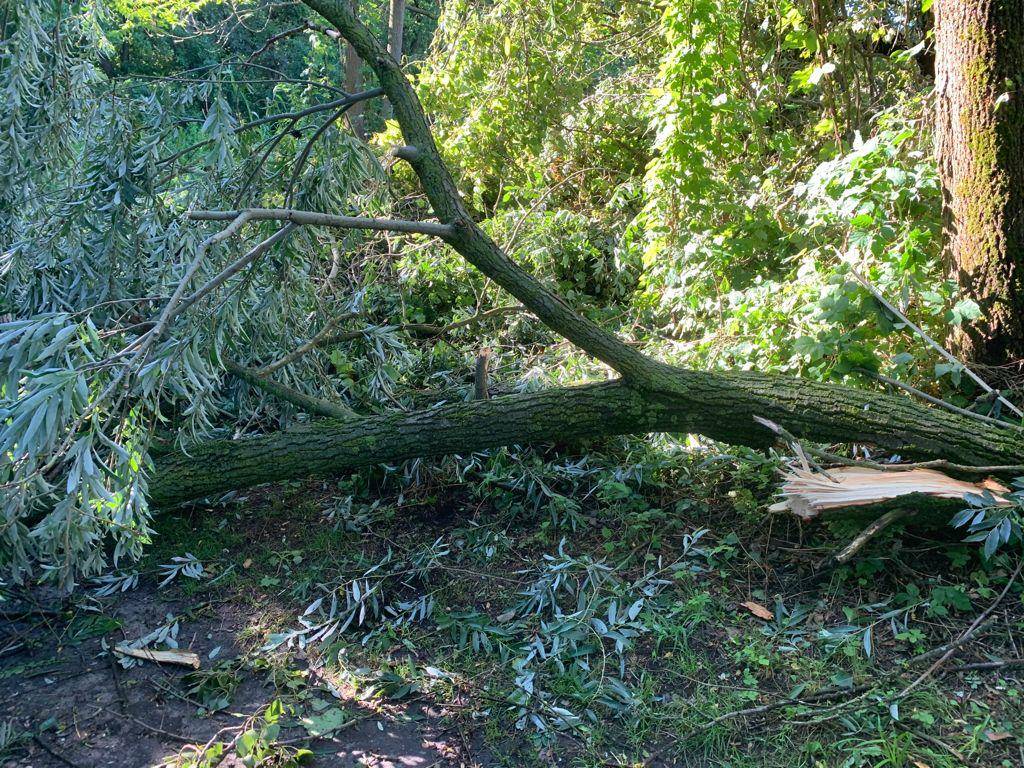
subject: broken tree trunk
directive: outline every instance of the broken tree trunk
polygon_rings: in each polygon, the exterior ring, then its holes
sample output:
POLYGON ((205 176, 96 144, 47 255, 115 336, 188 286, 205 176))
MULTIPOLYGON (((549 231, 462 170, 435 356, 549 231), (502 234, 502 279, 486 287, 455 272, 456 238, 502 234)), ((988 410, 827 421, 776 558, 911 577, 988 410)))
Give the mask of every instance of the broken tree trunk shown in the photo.
POLYGON ((269 482, 332 475, 383 462, 480 450, 506 445, 540 443, 662 431, 700 434, 729 443, 767 447, 777 435, 754 420, 755 415, 784 425, 796 436, 820 441, 872 443, 917 458, 940 458, 972 465, 1018 464, 1024 456, 1024 433, 1016 429, 978 424, 956 414, 929 409, 903 398, 845 387, 749 372, 720 373, 679 370, 652 359, 572 309, 567 302, 519 266, 475 223, 438 151, 422 108, 402 68, 358 20, 349 0, 305 0, 334 25, 373 70, 390 101, 407 145, 394 152, 412 165, 439 221, 435 233, 477 268, 520 301, 541 322, 622 375, 622 381, 441 406, 423 411, 315 424, 304 429, 237 441, 217 441, 157 458, 148 489, 153 504, 167 505, 269 482))
POLYGON ((711 373, 669 369, 674 379, 674 395, 650 394, 616 381, 442 406, 421 411, 314 424, 302 429, 236 441, 217 441, 158 458, 149 488, 153 504, 169 505, 258 484, 307 477, 327 477, 374 464, 420 457, 460 454, 506 445, 557 442, 652 432, 698 433, 724 442, 759 447, 771 446, 777 435, 754 421, 756 415, 784 424, 795 436, 825 442, 853 441, 874 444, 916 458, 946 458, 970 465, 1018 463, 1024 454, 1024 432, 971 422, 958 415, 921 406, 905 398, 822 383, 745 372, 711 373))
POLYGON ((1011 503, 1004 498, 1010 489, 991 480, 976 482, 957 479, 932 469, 916 468, 905 471, 887 471, 868 467, 845 466, 829 469, 827 473, 794 468, 784 475, 784 481, 780 492, 784 500, 770 507, 773 512, 787 511, 807 521, 834 511, 904 500, 909 496, 919 496, 957 501, 962 505, 968 494, 981 495, 987 491, 992 493, 997 503, 1011 503))

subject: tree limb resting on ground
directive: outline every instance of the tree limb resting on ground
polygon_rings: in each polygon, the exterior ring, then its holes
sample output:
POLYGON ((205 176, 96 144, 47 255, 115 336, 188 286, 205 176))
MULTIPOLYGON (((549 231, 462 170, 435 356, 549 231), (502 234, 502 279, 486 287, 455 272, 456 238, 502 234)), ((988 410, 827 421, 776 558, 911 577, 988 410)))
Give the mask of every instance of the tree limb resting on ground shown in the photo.
POLYGON ((897 396, 834 385, 747 372, 721 373, 674 370, 679 395, 658 398, 617 381, 440 406, 426 410, 314 424, 301 432, 283 432, 237 441, 217 441, 159 457, 148 489, 155 505, 170 505, 259 484, 308 477, 329 477, 379 463, 470 452, 509 445, 574 441, 618 435, 658 432, 695 433, 733 444, 768 448, 775 440, 776 434, 754 422, 755 415, 786 423, 796 436, 827 442, 854 441, 875 444, 917 458, 945 457, 969 464, 999 464, 1008 457, 1024 455, 1024 440, 1018 432, 974 423, 947 412, 934 410, 897 396))
POLYGON ((544 324, 622 375, 621 381, 439 406, 426 410, 316 424, 300 432, 285 432, 239 441, 218 441, 158 458, 148 490, 155 505, 169 505, 268 482, 334 475, 377 463, 468 452, 508 445, 566 441, 662 431, 699 434, 729 443, 760 447, 771 446, 777 435, 754 420, 755 415, 784 425, 796 437, 824 442, 864 442, 895 450, 913 458, 946 460, 969 465, 1019 464, 1024 452, 1024 438, 1019 430, 970 421, 958 414, 930 409, 901 397, 836 385, 750 372, 701 372, 677 369, 650 358, 573 309, 567 302, 518 265, 475 223, 437 149, 426 118, 413 89, 398 63, 357 19, 347 0, 304 0, 334 25, 375 73, 394 110, 407 146, 395 154, 413 167, 440 223, 362 219, 288 210, 193 212, 194 219, 236 221, 244 212, 251 219, 277 219, 302 224, 436 234, 519 301, 544 324))

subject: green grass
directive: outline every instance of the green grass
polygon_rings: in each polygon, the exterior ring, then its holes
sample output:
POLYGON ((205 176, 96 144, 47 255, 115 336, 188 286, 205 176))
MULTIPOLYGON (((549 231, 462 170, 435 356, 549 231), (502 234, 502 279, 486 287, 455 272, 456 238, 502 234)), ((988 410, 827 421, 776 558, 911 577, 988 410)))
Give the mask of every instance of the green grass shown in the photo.
MULTIPOLYGON (((385 599, 395 606, 429 596, 434 606, 429 618, 406 623, 383 613, 309 650, 324 663, 324 674, 374 699, 469 703, 458 709, 499 765, 548 765, 552 749, 578 766, 637 765, 651 752, 674 764, 737 766, 955 766, 961 757, 980 766, 1016 765, 1024 729, 1019 685, 994 673, 932 678, 893 709, 893 696, 921 667, 900 674, 910 657, 957 636, 1003 585, 1012 560, 1007 554, 985 563, 974 549, 922 539, 916 532, 892 534, 870 546, 859 560, 820 585, 805 578, 815 563, 849 535, 854 526, 801 529, 790 520, 765 518, 769 467, 743 465, 650 475, 642 485, 611 480, 611 466, 590 478, 591 491, 572 516, 523 503, 523 493, 497 489, 484 499, 468 496, 465 484, 400 496, 386 486, 355 495, 349 515, 326 522, 322 513, 336 504, 336 494, 298 487, 196 516, 190 525, 164 520, 149 561, 153 565, 188 550, 224 576, 219 582, 179 580, 185 593, 228 592, 265 611, 242 638, 283 690, 300 685, 285 654, 256 652, 271 632, 288 630, 313 599, 366 573, 387 574, 385 599), (644 628, 619 651, 601 627, 642 597, 635 621, 644 628), (562 610, 516 608, 530 587, 561 572, 565 579, 551 593, 562 610), (434 524, 421 503, 426 496, 445 499, 447 518, 434 524), (514 662, 532 655, 533 692, 526 696, 514 662), (709 722, 742 709, 780 703, 764 713, 709 722), (756 601, 777 615, 765 622, 739 604, 756 601), (582 606, 579 633, 559 635, 558 622, 571 624, 582 606), (837 693, 818 706, 800 701, 822 691, 837 693), (871 655, 863 637, 872 625, 871 655)), ((1013 655, 1006 633, 990 633, 964 651, 963 659, 1013 655)), ((1024 616, 1016 589, 1006 619, 1020 627, 1024 616)))

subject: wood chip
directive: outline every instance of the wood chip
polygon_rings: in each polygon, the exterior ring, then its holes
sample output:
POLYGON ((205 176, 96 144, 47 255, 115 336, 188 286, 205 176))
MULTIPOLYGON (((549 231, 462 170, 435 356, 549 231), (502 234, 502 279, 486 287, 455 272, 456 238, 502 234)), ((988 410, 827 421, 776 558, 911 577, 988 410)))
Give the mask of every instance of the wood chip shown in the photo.
POLYGON ((200 658, 195 652, 174 649, 168 650, 154 650, 138 648, 131 648, 123 644, 119 644, 113 649, 117 653, 131 657, 154 662, 160 664, 170 664, 184 666, 194 669, 200 669, 200 658))
POLYGON ((774 614, 764 606, 752 601, 741 602, 740 605, 748 610, 753 615, 764 620, 774 620, 774 614))

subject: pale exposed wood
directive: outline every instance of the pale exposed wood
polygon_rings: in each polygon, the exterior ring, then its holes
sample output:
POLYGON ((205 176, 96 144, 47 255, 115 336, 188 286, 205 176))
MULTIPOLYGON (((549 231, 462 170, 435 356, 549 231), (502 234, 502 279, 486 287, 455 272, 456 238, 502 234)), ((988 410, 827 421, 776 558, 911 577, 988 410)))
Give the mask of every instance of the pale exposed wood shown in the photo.
POLYGON ((167 650, 153 650, 141 648, 131 648, 124 644, 115 646, 115 653, 139 659, 150 661, 161 664, 171 664, 196 669, 200 669, 200 657, 194 652, 175 649, 167 650))
POLYGON ((774 512, 788 511, 805 520, 810 520, 829 510, 876 504, 908 495, 915 494, 947 499, 962 499, 968 494, 981 494, 987 490, 992 492, 999 503, 1008 503, 1003 496, 1010 491, 996 481, 988 480, 978 483, 959 480, 932 469, 916 469, 905 472, 892 473, 877 469, 854 467, 830 468, 828 476, 798 468, 791 468, 785 475, 780 492, 784 499, 770 508, 774 512))

